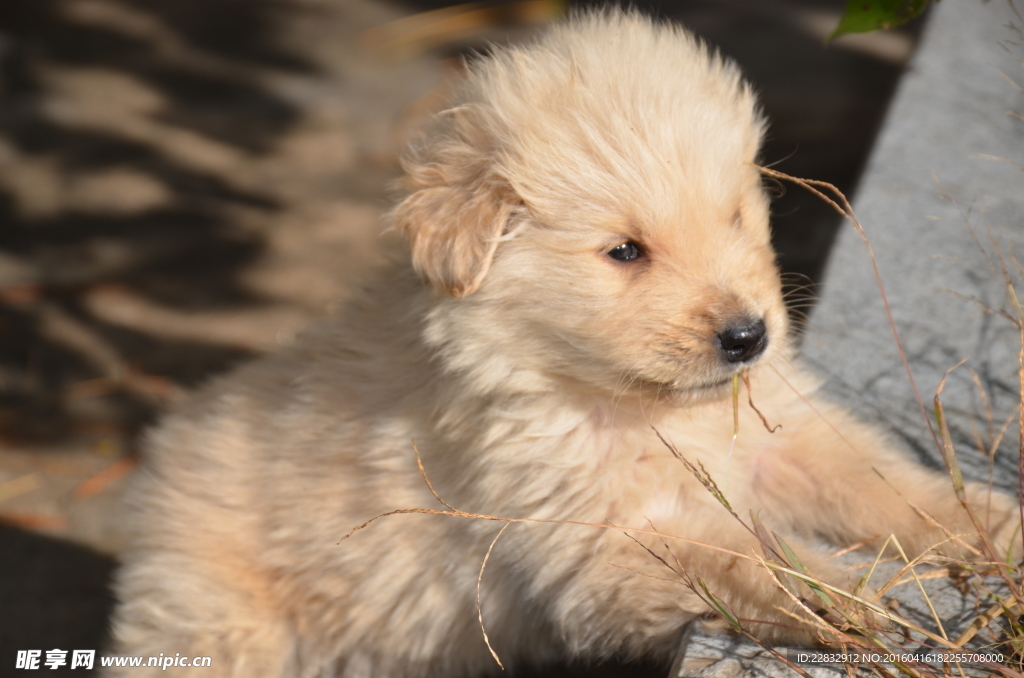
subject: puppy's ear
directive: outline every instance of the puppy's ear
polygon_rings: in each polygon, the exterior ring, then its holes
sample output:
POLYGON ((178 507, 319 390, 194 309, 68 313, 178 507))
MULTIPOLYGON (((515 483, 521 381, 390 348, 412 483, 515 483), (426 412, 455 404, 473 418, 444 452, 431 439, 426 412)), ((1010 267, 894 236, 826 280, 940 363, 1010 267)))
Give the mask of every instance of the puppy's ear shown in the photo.
POLYGON ((392 214, 410 242, 413 266, 436 288, 458 298, 469 295, 478 288, 488 270, 501 237, 507 226, 515 203, 512 189, 496 171, 487 141, 482 134, 470 135, 464 125, 456 124, 448 133, 432 140, 428 147, 406 160, 407 186, 411 191, 392 214))

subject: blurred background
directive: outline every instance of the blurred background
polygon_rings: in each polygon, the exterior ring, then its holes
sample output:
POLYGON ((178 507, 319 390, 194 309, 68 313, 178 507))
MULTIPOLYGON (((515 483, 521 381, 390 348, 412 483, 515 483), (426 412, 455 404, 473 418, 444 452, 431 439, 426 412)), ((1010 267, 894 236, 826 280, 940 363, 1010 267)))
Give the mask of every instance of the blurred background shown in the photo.
MULTIPOLYGON (((381 237, 377 218, 387 208, 401 148, 420 120, 439 108, 466 61, 494 42, 525 39, 569 9, 598 3, 535 0, 455 6, 434 0, 11 0, 0 3, 0 611, 0 675, 14 672, 15 649, 102 649, 112 600, 107 587, 124 534, 120 492, 135 467, 140 433, 163 409, 206 380, 277 346, 330 310, 373 264, 381 237)), ((739 63, 759 92, 771 126, 762 161, 790 174, 830 181, 851 194, 898 77, 915 44, 920 21, 898 30, 826 41, 846 5, 844 0, 664 0, 632 3, 649 12, 683 23, 739 63)), ((774 202, 775 240, 800 313, 821 274, 838 221, 827 207, 792 189, 774 202)), ((554 669, 549 675, 662 676, 663 667, 610 665, 554 669)))

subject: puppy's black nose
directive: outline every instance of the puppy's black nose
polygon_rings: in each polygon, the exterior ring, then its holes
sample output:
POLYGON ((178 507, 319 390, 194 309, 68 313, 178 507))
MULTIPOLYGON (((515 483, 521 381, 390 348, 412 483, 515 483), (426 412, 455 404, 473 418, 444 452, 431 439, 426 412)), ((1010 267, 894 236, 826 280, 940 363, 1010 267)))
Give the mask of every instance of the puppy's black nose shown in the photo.
POLYGON ((752 320, 747 319, 729 327, 717 335, 718 345, 720 351, 725 360, 730 363, 740 363, 752 360, 762 353, 768 344, 766 327, 762 319, 752 320))

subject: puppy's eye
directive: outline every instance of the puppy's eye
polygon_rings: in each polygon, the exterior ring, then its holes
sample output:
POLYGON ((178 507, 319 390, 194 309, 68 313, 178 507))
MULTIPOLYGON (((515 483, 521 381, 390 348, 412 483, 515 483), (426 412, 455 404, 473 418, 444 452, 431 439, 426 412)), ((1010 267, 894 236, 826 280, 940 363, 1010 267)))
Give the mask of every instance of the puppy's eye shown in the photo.
POLYGON ((618 261, 627 262, 635 260, 639 258, 643 255, 643 251, 640 245, 632 241, 629 241, 614 248, 608 252, 608 256, 618 261))

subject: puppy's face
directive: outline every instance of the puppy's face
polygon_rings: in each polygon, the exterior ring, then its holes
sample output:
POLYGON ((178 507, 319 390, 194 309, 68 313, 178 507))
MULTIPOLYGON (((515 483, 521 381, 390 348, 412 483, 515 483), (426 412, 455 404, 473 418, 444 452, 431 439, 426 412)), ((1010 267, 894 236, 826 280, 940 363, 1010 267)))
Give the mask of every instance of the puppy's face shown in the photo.
POLYGON ((613 393, 646 392, 692 402, 722 397, 733 374, 785 351, 787 327, 775 257, 770 244, 766 198, 754 163, 762 129, 751 94, 732 67, 711 56, 685 33, 630 15, 611 31, 605 21, 592 23, 601 36, 577 29, 560 36, 557 30, 542 46, 493 55, 470 78, 461 105, 449 111, 408 166, 412 191, 394 215, 411 240, 413 263, 449 299, 442 303, 447 339, 484 347, 477 361, 495 366, 499 355, 551 378, 613 393))
POLYGON ((503 309, 494 321, 547 369, 592 386, 617 392, 646 391, 693 401, 722 396, 733 374, 775 355, 786 346, 786 317, 774 255, 770 245, 766 210, 757 172, 752 166, 737 161, 729 191, 719 192, 691 185, 670 199, 652 197, 641 211, 627 210, 623 204, 554 219, 524 204, 514 230, 498 247, 490 269, 476 293, 478 301, 503 309))

